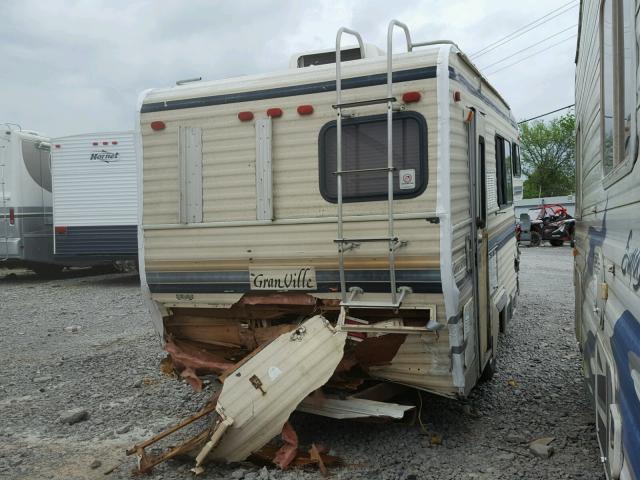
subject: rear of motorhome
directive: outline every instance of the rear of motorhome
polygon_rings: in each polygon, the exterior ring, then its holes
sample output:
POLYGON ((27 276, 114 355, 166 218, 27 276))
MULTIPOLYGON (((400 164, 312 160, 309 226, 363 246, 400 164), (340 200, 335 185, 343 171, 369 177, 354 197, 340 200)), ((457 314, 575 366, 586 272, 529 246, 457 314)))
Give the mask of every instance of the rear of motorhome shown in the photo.
POLYGON ((0 129, 0 266, 24 266, 40 272, 47 272, 61 267, 53 266, 52 202, 51 197, 51 177, 49 157, 50 139, 35 132, 26 130, 14 124, 1 124, 0 129))
MULTIPOLYGON (((217 372, 226 380, 216 410, 221 423, 212 458, 239 459, 238 454, 222 454, 252 419, 228 406, 242 400, 277 402, 295 408, 301 398, 319 387, 327 398, 339 391, 351 398, 381 382, 391 382, 454 398, 466 397, 482 375, 491 376, 498 351, 498 334, 505 329, 516 307, 518 254, 514 235, 513 192, 513 151, 518 129, 508 105, 453 42, 413 43, 404 24, 391 22, 386 54, 363 44, 358 34, 348 29, 339 30, 336 50, 298 55, 288 71, 146 91, 139 104, 142 157, 139 179, 141 186, 140 258, 142 283, 151 307, 155 325, 180 374, 198 387, 200 374, 217 372), (397 26, 406 33, 407 52, 392 55, 391 35, 397 26), (294 391, 280 388, 304 367, 306 383, 294 391), (351 33, 359 45, 342 49, 341 40, 351 33), (332 341, 314 342, 312 334, 331 333, 332 341), (291 355, 278 358, 281 349, 291 355)), ((283 420, 268 408, 259 407, 260 418, 272 419, 278 433, 283 420)), ((315 408, 314 413, 331 415, 327 409, 315 408)))
POLYGON ((136 266, 138 244, 137 239, 137 191, 136 166, 137 160, 135 136, 133 131, 92 133, 61 137, 52 139, 51 163, 52 167, 54 251, 56 260, 67 265, 85 266, 101 264, 114 264, 124 268, 136 266))
POLYGON ((605 0, 601 2, 581 2, 578 48, 576 56, 576 143, 577 187, 575 217, 577 221, 575 259, 576 334, 583 354, 583 371, 595 412, 596 431, 607 479, 640 479, 640 237, 640 167, 637 162, 638 150, 638 111, 640 100, 638 93, 638 2, 633 0, 605 0))

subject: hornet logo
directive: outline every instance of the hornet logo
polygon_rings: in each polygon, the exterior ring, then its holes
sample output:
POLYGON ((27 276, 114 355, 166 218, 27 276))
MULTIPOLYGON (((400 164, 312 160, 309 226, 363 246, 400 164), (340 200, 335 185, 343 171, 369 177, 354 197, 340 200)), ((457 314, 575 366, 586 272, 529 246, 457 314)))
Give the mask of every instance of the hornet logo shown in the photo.
POLYGON ((119 157, 119 152, 115 152, 115 153, 104 150, 99 151, 101 152, 95 152, 90 155, 90 160, 97 160, 101 161, 105 163, 110 163, 118 161, 119 157))

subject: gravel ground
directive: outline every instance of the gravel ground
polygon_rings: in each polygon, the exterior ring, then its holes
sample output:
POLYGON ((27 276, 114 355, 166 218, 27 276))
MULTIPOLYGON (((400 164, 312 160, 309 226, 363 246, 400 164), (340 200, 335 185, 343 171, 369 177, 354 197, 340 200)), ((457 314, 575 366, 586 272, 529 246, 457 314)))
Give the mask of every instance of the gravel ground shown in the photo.
MULTIPOLYGON (((93 275, 89 272, 66 273, 53 280, 44 280, 26 271, 0 271, 0 319, 3 329, 0 345, 0 479, 130 479, 135 460, 124 455, 124 450, 199 408, 212 393, 213 383, 200 394, 193 393, 189 386, 160 374, 158 364, 163 356, 141 299, 135 275, 111 274, 93 275), (80 409, 75 416, 84 420, 71 425, 60 422, 71 409, 80 409), (118 465, 108 476, 104 473, 118 465)), ((492 381, 480 385, 465 404, 423 394, 422 426, 347 422, 296 414, 291 418, 303 444, 322 443, 344 459, 345 466, 331 468, 330 477, 338 479, 603 479, 593 421, 580 376, 579 355, 573 336, 573 299, 570 248, 542 247, 522 250, 520 305, 499 346, 498 372, 492 381), (553 456, 541 459, 530 452, 527 443, 542 437, 552 437, 553 456)), ((242 478, 249 480, 322 478, 313 470, 280 471, 246 463, 240 465, 210 466, 202 479, 242 478)), ((172 460, 156 469, 149 479, 189 479, 188 465, 172 460)))

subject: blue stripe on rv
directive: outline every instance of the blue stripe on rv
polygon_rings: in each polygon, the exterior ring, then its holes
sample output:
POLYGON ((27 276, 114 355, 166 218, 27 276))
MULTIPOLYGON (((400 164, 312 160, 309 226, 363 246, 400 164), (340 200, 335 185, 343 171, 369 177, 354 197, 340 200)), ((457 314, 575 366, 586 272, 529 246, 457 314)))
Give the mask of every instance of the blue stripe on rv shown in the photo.
POLYGON ((55 233, 55 254, 67 256, 84 255, 137 255, 137 225, 115 225, 113 226, 70 226, 66 228, 66 233, 55 233))
MULTIPOLYGON (((172 100, 143 104, 141 108, 141 113, 157 112, 162 111, 218 105, 261 100, 335 91, 336 87, 335 79, 329 81, 252 91, 176 100, 172 100)), ((437 66, 424 67, 393 72, 393 83, 423 79, 435 78, 437 73, 437 66)), ((344 79, 341 84, 343 90, 379 85, 385 85, 387 81, 387 73, 382 73, 344 79)), ((450 68, 450 75, 454 72, 450 68)))
MULTIPOLYGON (((151 292, 156 293, 244 293, 252 291, 250 287, 250 277, 248 269, 243 271, 195 272, 147 272, 146 277, 151 292)), ((416 293, 442 293, 442 288, 439 270, 396 270, 396 280, 398 285, 409 286, 416 293)), ((347 286, 361 286, 366 292, 389 292, 389 270, 346 270, 347 286)), ((316 277, 317 289, 312 292, 335 292, 340 290, 338 270, 316 270, 316 277)))
POLYGON ((640 382, 640 378, 633 379, 632 370, 640 376, 640 322, 626 309, 615 324, 611 342, 619 379, 619 393, 618 402, 620 406, 622 418, 622 439, 626 462, 630 465, 634 478, 640 479, 640 384, 636 385, 635 382, 640 382))

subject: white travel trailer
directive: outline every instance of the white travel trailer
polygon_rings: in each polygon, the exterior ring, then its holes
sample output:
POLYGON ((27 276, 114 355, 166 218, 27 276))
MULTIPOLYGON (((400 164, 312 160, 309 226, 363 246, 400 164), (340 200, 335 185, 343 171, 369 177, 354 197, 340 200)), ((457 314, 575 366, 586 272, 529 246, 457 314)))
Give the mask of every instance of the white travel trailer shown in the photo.
POLYGON ((62 267, 54 265, 53 254, 51 179, 49 156, 50 142, 48 138, 34 132, 25 130, 14 124, 2 124, 0 132, 0 266, 26 266, 38 272, 49 272, 62 267))
POLYGON ((640 167, 638 163, 638 113, 640 98, 638 94, 638 2, 633 0, 604 0, 600 2, 581 1, 579 40, 576 57, 576 126, 577 188, 575 214, 577 221, 575 263, 576 332, 584 358, 583 370, 595 409, 595 420, 602 461, 608 479, 640 479, 640 214, 640 167))
MULTIPOLYGON (((514 234, 512 152, 518 129, 508 105, 452 42, 413 43, 404 24, 390 23, 387 55, 364 45, 355 31, 340 29, 335 50, 300 55, 292 62, 295 68, 276 73, 147 90, 140 100, 140 126, 142 143, 140 252, 142 285, 151 302, 156 327, 179 370, 197 386, 197 373, 219 368, 227 379, 216 410, 227 430, 213 458, 239 459, 226 442, 236 442, 245 422, 266 418, 282 429, 282 410, 258 406, 268 391, 305 395, 329 380, 329 389, 342 385, 365 387, 375 381, 394 382, 450 397, 466 397, 483 373, 491 376, 498 347, 498 335, 513 314, 517 297, 517 252, 514 234), (269 347, 278 340, 292 349, 320 328, 344 335, 335 360, 336 342, 311 343, 308 348, 293 350, 284 361, 269 347), (241 415, 231 420, 225 392, 240 402, 255 400, 252 420, 241 415), (408 52, 392 55, 391 35, 395 26, 406 32, 408 52), (342 34, 354 34, 359 46, 341 49, 342 34), (279 388, 289 378, 310 382, 293 390, 279 388), (335 365, 342 358, 335 372, 303 363, 312 358, 317 366, 335 365), (302 367, 307 373, 300 378, 291 373, 302 367), (326 327, 317 327, 319 312, 326 327)), ((294 409, 301 397, 281 399, 270 398, 294 409)), ((263 436, 242 447, 259 446, 263 436)))
POLYGON ((137 256, 137 192, 136 165, 137 161, 135 136, 133 131, 82 134, 52 139, 51 163, 52 167, 54 246, 55 257, 58 262, 70 265, 94 265, 104 263, 112 263, 122 266, 135 263, 137 256))

